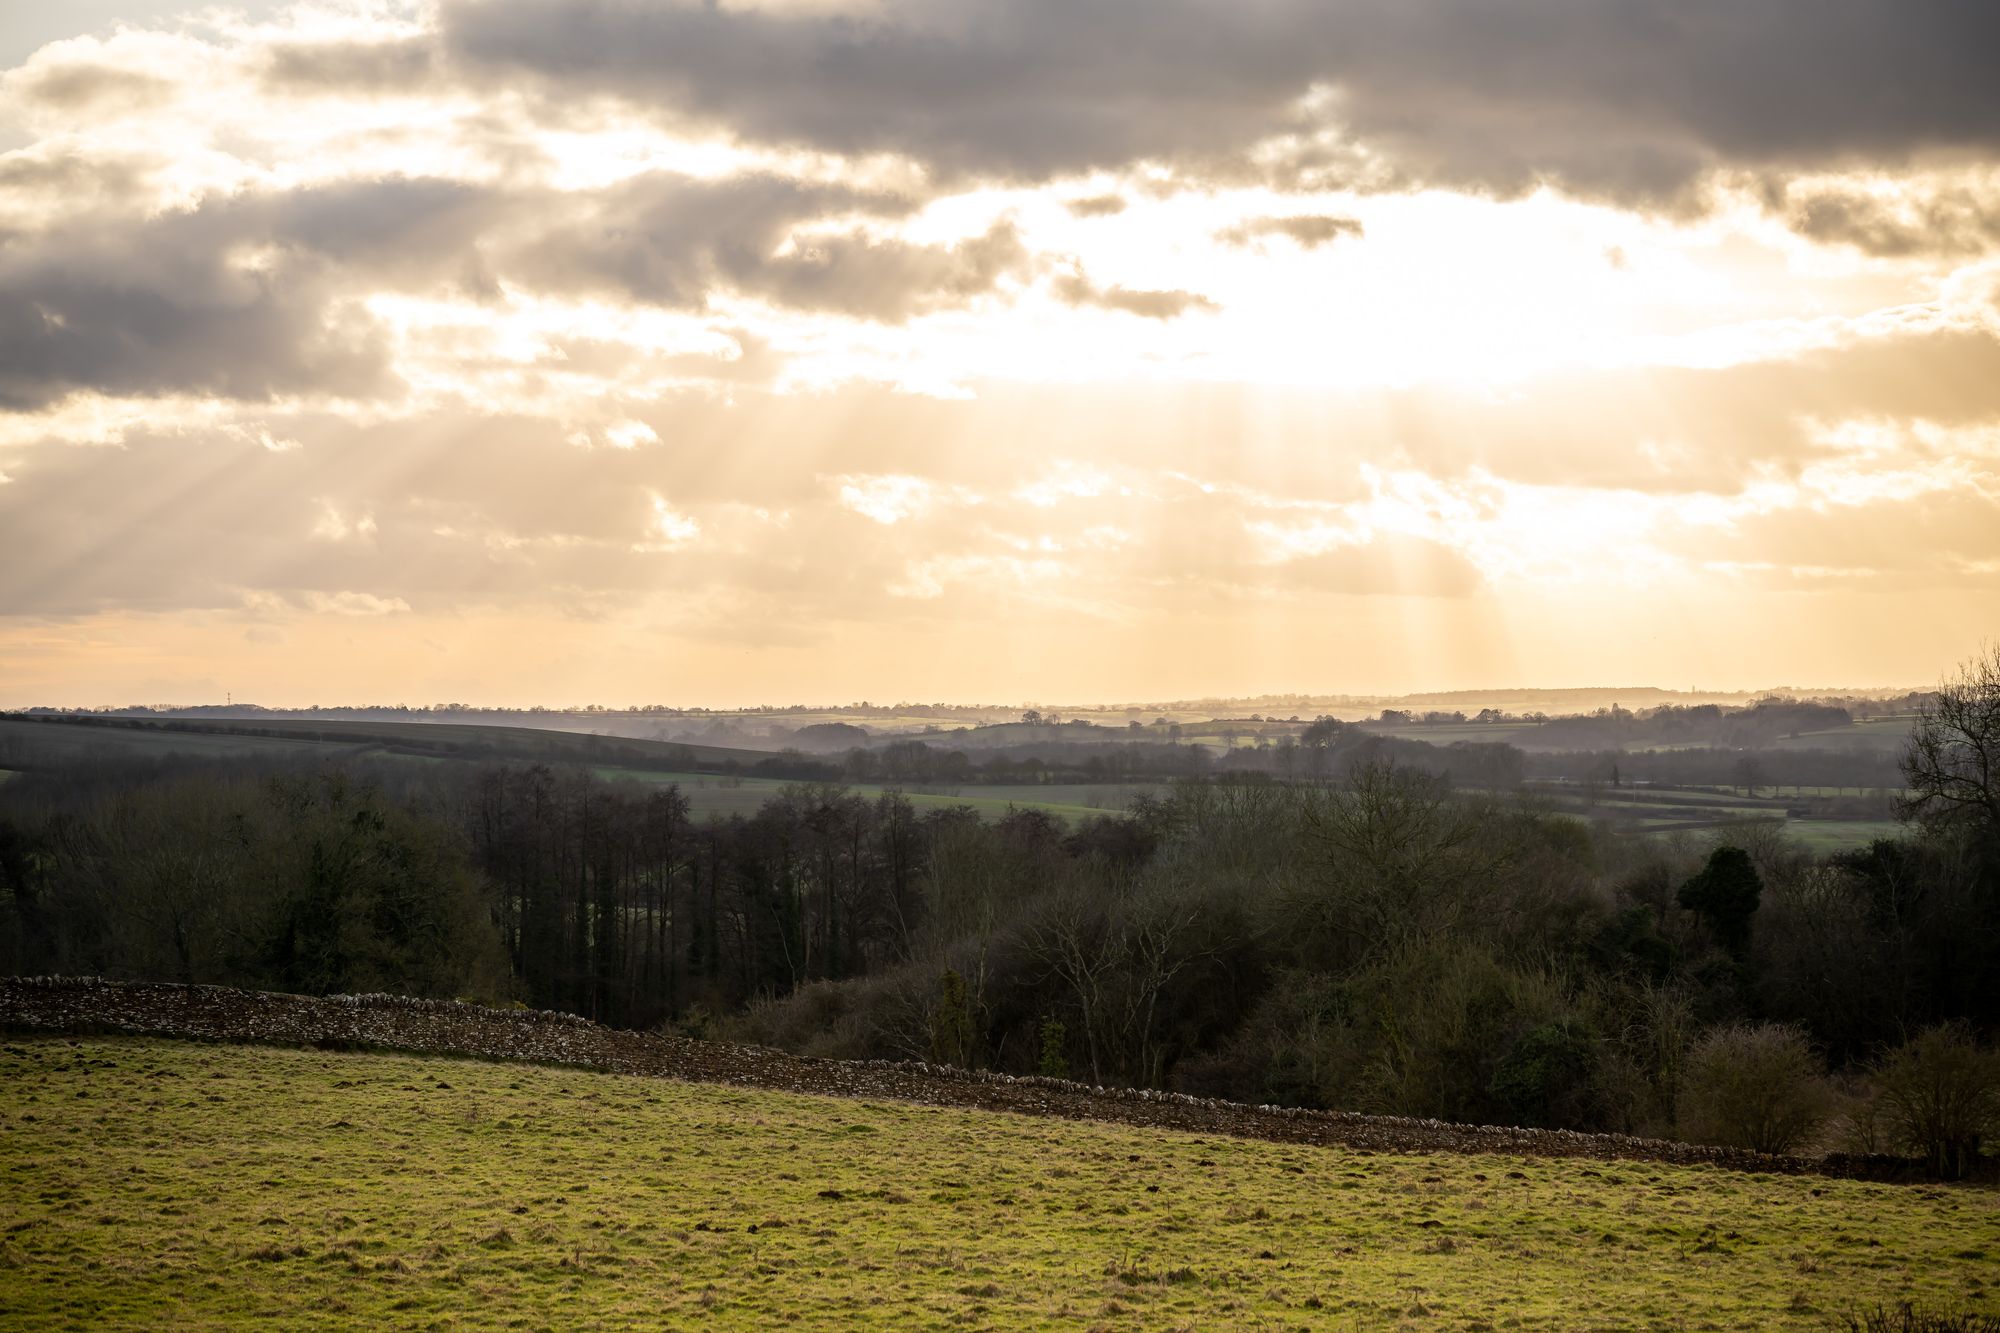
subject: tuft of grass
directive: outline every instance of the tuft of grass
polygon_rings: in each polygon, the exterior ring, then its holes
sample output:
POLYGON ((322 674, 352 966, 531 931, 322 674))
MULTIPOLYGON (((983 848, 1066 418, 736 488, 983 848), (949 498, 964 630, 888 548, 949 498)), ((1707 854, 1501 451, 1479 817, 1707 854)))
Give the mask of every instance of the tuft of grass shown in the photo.
POLYGON ((849 1101, 532 1066, 139 1039, 33 1037, 0 1046, 0 1312, 8 1329, 211 1327, 593 1326, 1142 1328, 1335 1326, 1541 1329, 1828 1328, 1828 1311, 1853 1310, 1848 1333, 2000 1333, 1988 1276, 2000 1196, 1971 1188, 1932 1189, 1646 1165, 1642 1175, 1583 1161, 1373 1154, 895 1103, 849 1101), (1903 1303, 1943 1323, 1894 1323, 1903 1303))

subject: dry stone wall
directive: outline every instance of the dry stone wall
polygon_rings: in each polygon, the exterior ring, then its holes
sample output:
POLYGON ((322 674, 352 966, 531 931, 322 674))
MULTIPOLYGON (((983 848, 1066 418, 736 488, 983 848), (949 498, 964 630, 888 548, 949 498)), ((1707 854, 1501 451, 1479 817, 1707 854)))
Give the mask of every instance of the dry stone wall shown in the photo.
POLYGON ((606 1028, 568 1013, 505 1009, 379 994, 310 997, 212 987, 112 982, 94 978, 0 978, 0 1029, 59 1033, 113 1032, 236 1043, 356 1047, 585 1067, 619 1073, 844 1097, 884 1099, 1393 1153, 1445 1152, 1652 1161, 1759 1172, 1900 1178, 1908 1165, 1896 1159, 1780 1157, 1662 1140, 1243 1104, 1162 1091, 1098 1087, 1043 1077, 1016 1077, 913 1062, 819 1060, 762 1048, 606 1028))

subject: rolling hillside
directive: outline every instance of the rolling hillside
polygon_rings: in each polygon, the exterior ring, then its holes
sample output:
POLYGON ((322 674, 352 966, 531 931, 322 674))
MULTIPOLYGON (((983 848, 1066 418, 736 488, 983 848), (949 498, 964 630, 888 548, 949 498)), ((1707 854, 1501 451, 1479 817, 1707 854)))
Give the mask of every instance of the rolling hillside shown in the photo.
POLYGON ((1994 1194, 1638 1163, 1363 1151, 500 1063, 114 1037, 14 1036, 0 1056, 0 1310, 9 1329, 204 1327, 241 1322, 267 1328, 705 1326, 1108 1328, 1822 1328, 1828 1315, 1904 1298, 1994 1310, 1987 1259, 2000 1217, 1994 1194))
POLYGON ((673 743, 530 728, 440 723, 268 720, 249 723, 97 717, 32 718, 0 715, 0 755, 14 755, 13 767, 32 767, 38 755, 67 760, 96 752, 205 755, 292 754, 315 748, 338 756, 373 752, 432 759, 511 759, 650 769, 684 767, 690 761, 719 769, 732 764, 745 767, 773 756, 772 752, 673 743))

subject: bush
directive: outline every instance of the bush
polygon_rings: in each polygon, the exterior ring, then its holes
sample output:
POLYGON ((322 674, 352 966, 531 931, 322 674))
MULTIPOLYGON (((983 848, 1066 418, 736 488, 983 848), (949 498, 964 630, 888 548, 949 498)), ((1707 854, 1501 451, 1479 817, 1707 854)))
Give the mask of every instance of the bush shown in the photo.
POLYGON ((930 1048, 932 1061, 964 1068, 973 1067, 976 1044, 972 1011, 964 978, 955 970, 948 968, 939 975, 937 999, 931 1013, 930 1048))
POLYGON ((1832 1150, 1844 1154, 1862 1156, 1890 1155, 1893 1135, 1888 1108, 1873 1083, 1850 1077, 1836 1081, 1834 1104, 1828 1136, 1832 1150))
POLYGON ((1049 1018, 1042 1023, 1040 1031, 1040 1049, 1037 1073, 1044 1077, 1066 1079, 1071 1075, 1067 1058, 1067 1035, 1065 1026, 1059 1019, 1049 1018))
POLYGON ((1692 1141, 1773 1153, 1794 1152, 1811 1138, 1831 1111, 1831 1093, 1822 1076, 1821 1066, 1802 1032, 1785 1025, 1765 1024, 1756 1026, 1732 1025, 1711 1031, 1691 1050, 1682 1073, 1677 1111, 1682 1136, 1692 1141))
POLYGON ((1960 1024, 1941 1024, 1925 1031, 1886 1056, 1875 1077, 1891 1128, 1906 1149, 1922 1155, 1931 1174, 1942 1179, 1959 1179, 1970 1173, 1978 1157, 1982 1136, 2000 1122, 2000 1060, 1979 1048, 1969 1029, 1960 1024))
POLYGON ((1593 1085, 1598 1066, 1598 1050, 1594 1034, 1583 1024, 1566 1019, 1538 1025, 1519 1039, 1503 1057, 1491 1080, 1490 1091, 1520 1125, 1548 1127, 1571 1126, 1586 1123, 1590 1116, 1593 1085))

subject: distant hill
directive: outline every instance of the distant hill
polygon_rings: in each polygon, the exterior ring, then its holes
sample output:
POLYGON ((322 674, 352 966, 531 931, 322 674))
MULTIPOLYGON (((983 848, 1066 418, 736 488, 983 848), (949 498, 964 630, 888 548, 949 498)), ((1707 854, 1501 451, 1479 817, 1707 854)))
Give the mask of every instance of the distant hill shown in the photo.
POLYGON ((93 749, 161 754, 204 754, 291 753, 315 747, 347 756, 371 752, 440 759, 502 759, 672 771, 698 766, 708 768, 745 767, 777 756, 776 752, 595 735, 558 730, 435 722, 377 722, 264 718, 253 722, 94 715, 16 716, 0 716, 0 767, 32 767, 37 752, 68 755, 93 749))

